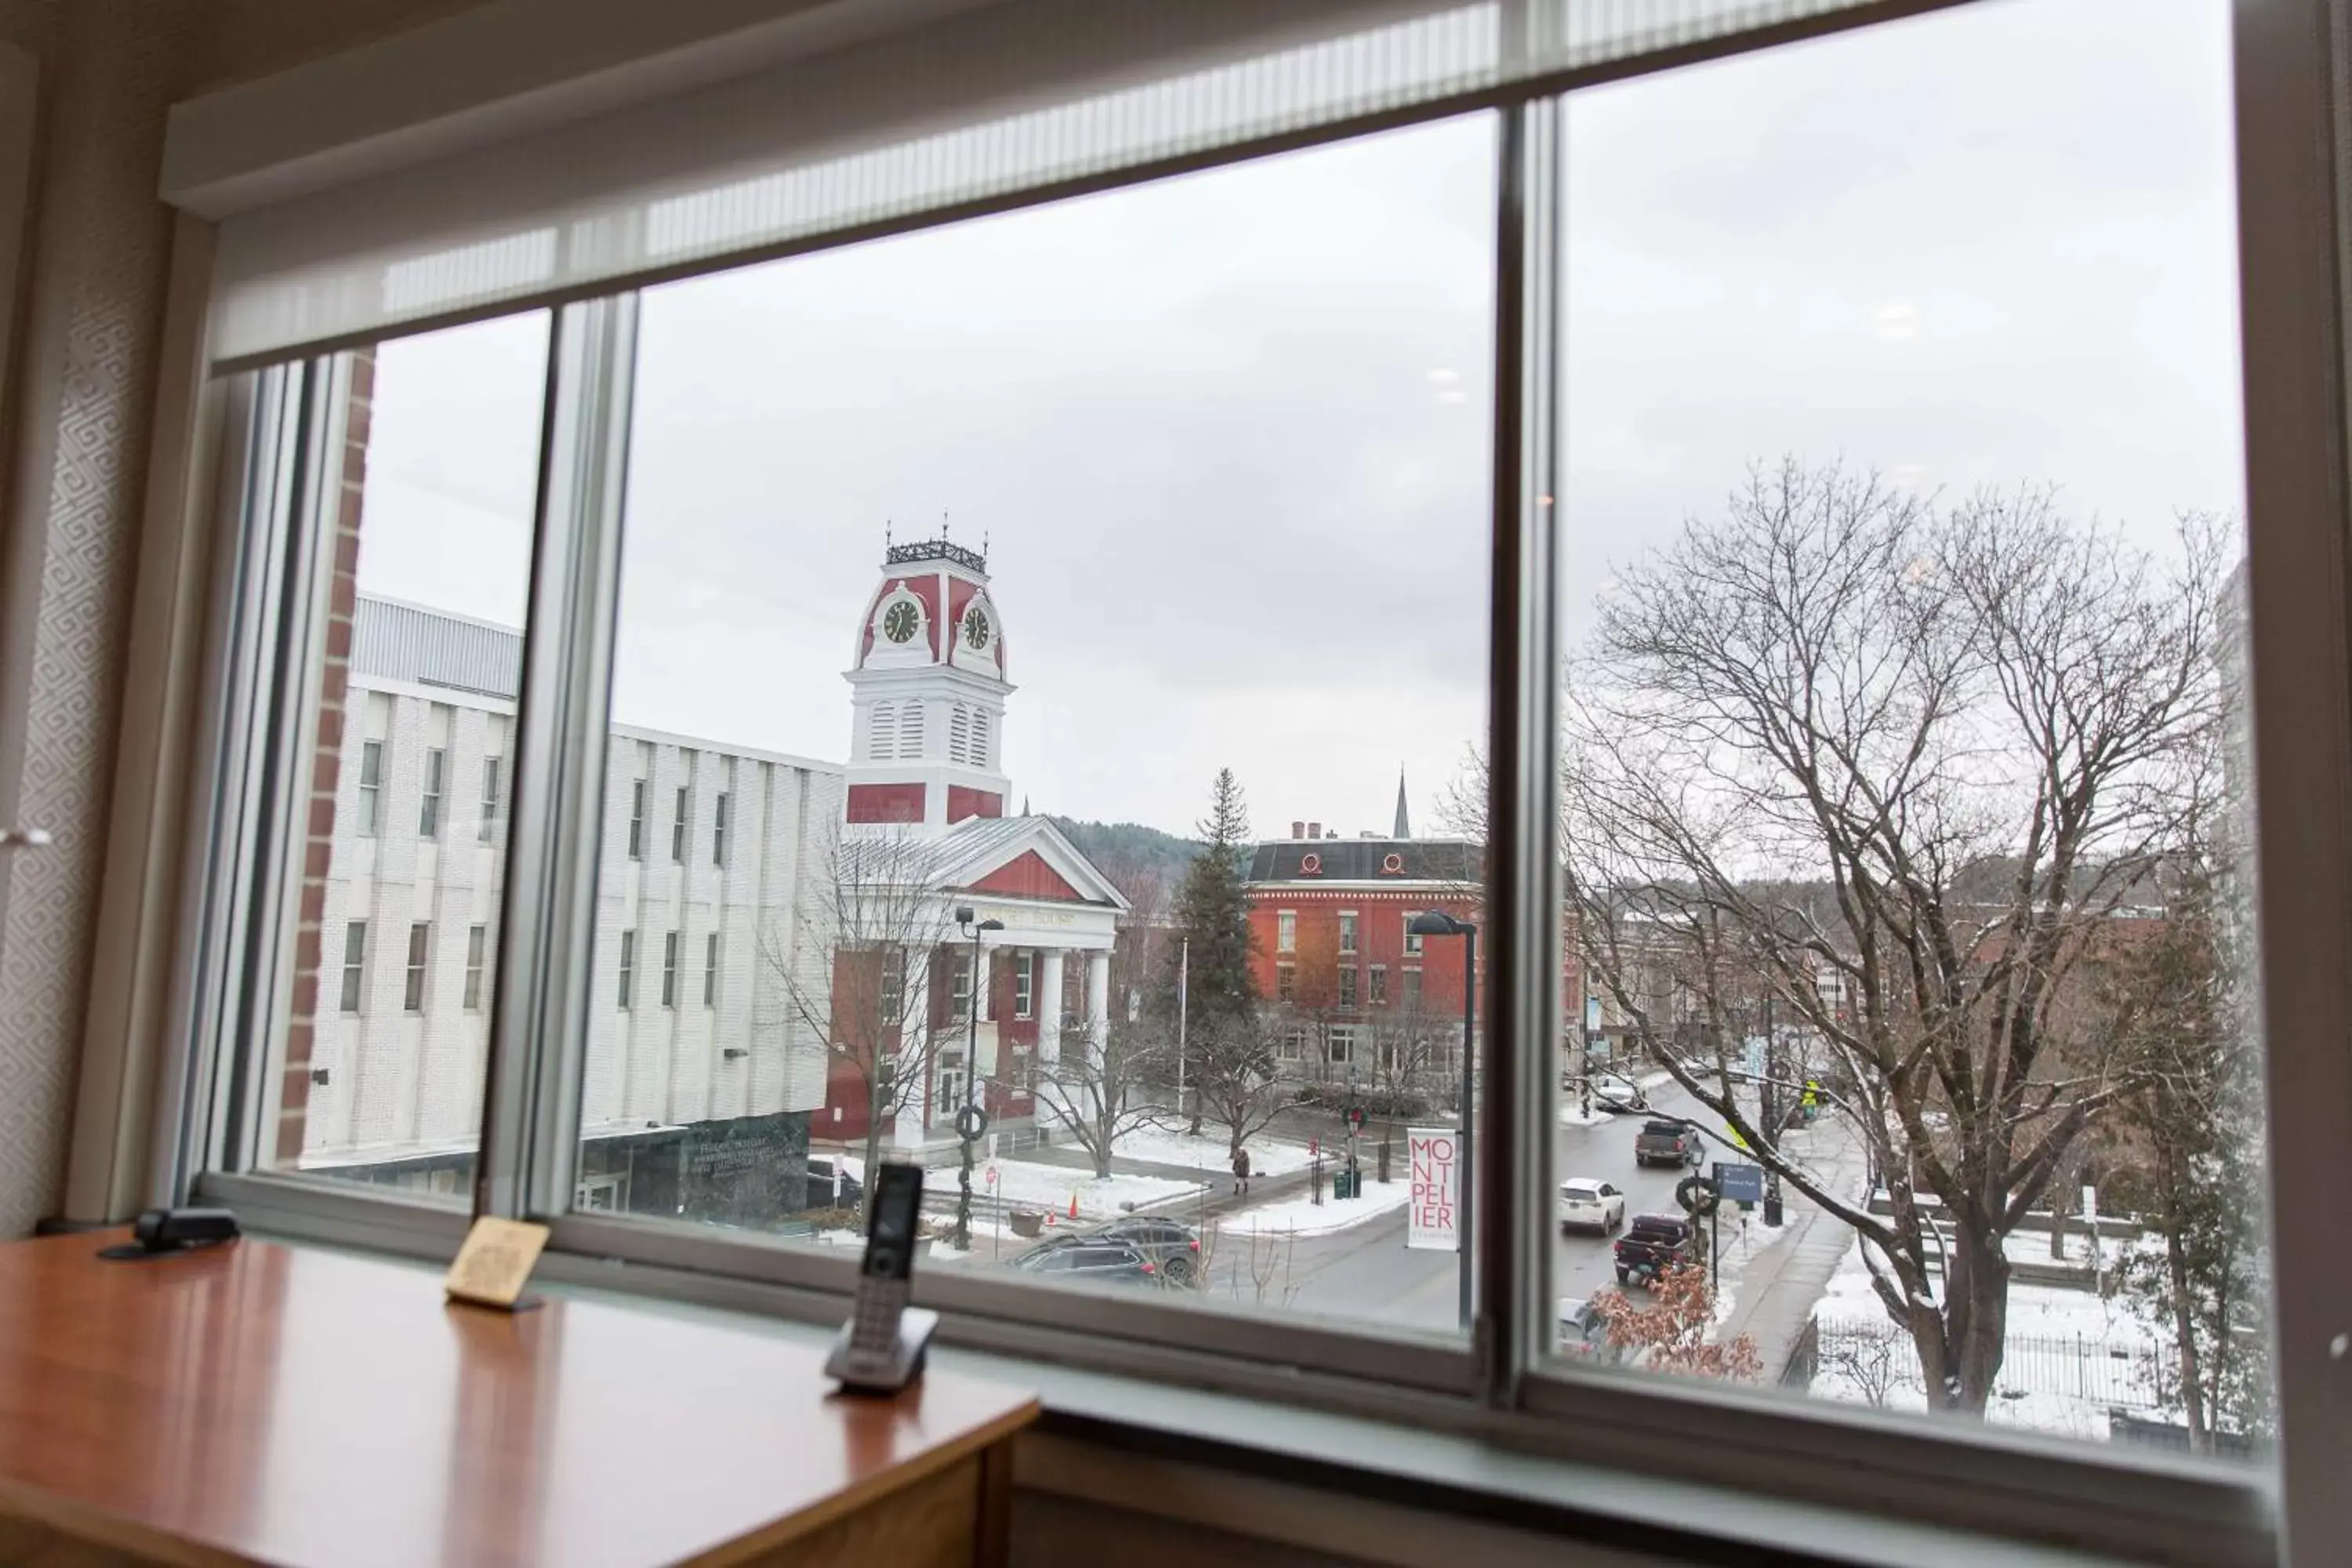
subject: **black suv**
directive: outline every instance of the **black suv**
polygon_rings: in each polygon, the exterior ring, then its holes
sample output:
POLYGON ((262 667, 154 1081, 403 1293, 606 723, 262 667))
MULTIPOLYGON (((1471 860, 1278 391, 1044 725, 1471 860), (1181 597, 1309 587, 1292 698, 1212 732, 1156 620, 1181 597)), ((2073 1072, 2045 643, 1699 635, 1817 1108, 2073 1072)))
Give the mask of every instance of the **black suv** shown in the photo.
POLYGON ((1669 1269, 1697 1261, 1697 1241, 1691 1223, 1682 1216, 1649 1214, 1633 1216, 1623 1236, 1614 1244, 1613 1255, 1616 1275, 1620 1284, 1634 1283, 1637 1279, 1645 1286, 1669 1269))
POLYGON ((1174 1220, 1154 1215, 1134 1215, 1106 1224, 1091 1234, 1095 1237, 1128 1242, 1152 1262, 1167 1284, 1181 1287, 1195 1284, 1200 1279, 1200 1242, 1195 1230, 1174 1220))
POLYGON ((1134 1244, 1115 1238, 1089 1235, 1058 1237, 1044 1242, 1011 1261, 1011 1268, 1069 1282, 1100 1282, 1152 1286, 1162 1280, 1156 1265, 1134 1244))

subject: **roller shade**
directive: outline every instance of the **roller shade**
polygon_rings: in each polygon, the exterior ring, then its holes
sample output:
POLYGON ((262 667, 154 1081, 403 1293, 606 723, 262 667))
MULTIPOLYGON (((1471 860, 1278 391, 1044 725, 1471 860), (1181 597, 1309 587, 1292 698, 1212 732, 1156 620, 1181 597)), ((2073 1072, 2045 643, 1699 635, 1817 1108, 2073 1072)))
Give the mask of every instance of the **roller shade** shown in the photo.
POLYGON ((1203 158, 1228 150, 1492 98, 1498 89, 1818 18, 1842 23, 1928 7, 1878 0, 1499 0, 1449 5, 1405 0, 1003 0, 907 30, 230 216, 217 247, 213 348, 216 361, 247 361, 746 259, 887 226, 1203 158))

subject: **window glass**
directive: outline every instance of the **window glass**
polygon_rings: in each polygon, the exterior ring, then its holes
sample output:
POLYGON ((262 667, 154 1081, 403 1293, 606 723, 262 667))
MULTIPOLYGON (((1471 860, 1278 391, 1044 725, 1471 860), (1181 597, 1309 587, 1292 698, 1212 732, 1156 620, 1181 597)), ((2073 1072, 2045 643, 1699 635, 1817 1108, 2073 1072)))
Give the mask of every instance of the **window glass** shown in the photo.
POLYGON ((1632 1364, 2077 1437, 2244 1456, 2268 1441, 2267 1273, 2244 754, 2243 536, 2228 10, 2221 1, 2038 0, 1966 8, 1580 94, 1566 101, 1561 402, 1567 1018, 1552 1173, 1623 1188, 1627 1228, 1563 1227, 1552 1252, 1552 1293, 1591 1305, 1632 1364), (2113 68, 2118 28, 2133 37, 2133 69, 2113 68))
POLYGON ((537 312, 386 343, 334 360, 341 445, 331 473, 331 511, 299 521, 319 548, 319 573, 294 598, 315 639, 275 676, 310 715, 299 728, 310 754, 292 769, 316 794, 291 830, 289 880, 280 895, 299 920, 276 995, 284 1023, 268 1039, 283 1069, 266 1075, 253 1147, 258 1167, 350 1180, 454 1205, 471 1186, 489 1027, 475 975, 497 962, 492 930, 504 880, 504 838, 487 830, 501 795, 521 669, 548 342, 548 318, 537 312))
POLYGON ((877 1159, 924 1161, 928 1264, 1017 1282, 1046 1213, 1084 1237, 1131 1213, 1169 1217, 1195 1241, 1140 1268, 1109 1247, 1072 1282, 1119 1290, 1178 1284, 1220 1302, 1447 1335, 1458 1331, 1462 1258, 1434 1229, 1409 1248, 1407 1148, 1459 1118, 1464 938, 1427 943, 1447 1005, 1394 1020, 1394 1049, 1375 1053, 1359 966, 1402 951, 1401 911, 1475 879, 1475 857, 1425 815, 1486 710, 1496 119, 1483 115, 649 289, 640 296, 613 702, 614 747, 580 1144, 582 1177, 626 1176, 618 1213, 807 1237, 858 1224, 809 1162, 862 1179, 877 1159), (730 1007, 634 1011, 611 1000, 630 930, 728 934, 730 1007), (647 877, 621 854, 639 776, 685 820, 698 752, 728 778, 722 863, 647 877), (1277 994, 1276 951, 1297 965, 1296 994, 1277 994))

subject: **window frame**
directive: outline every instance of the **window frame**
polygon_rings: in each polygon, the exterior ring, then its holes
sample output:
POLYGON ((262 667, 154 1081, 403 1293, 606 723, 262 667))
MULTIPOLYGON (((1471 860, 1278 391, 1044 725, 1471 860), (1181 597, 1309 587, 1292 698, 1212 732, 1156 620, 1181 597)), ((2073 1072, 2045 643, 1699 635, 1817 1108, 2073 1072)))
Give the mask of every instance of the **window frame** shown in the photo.
POLYGON ((426 1011, 431 998, 427 995, 432 958, 432 921, 411 921, 404 971, 404 991, 403 1010, 404 1014, 420 1015, 426 1011))
POLYGON ((707 1010, 716 1007, 720 956, 720 936, 718 931, 708 932, 706 940, 703 992, 703 1005, 707 1010))
MULTIPOLYGON (((1532 496, 1547 495, 1542 376, 1530 366, 1551 286, 1524 249, 1549 222, 1528 173, 1546 157, 1548 93, 1642 73, 1619 67, 1563 73, 1493 98, 1504 132, 1497 241, 1492 733, 1498 812, 1489 857, 1482 1068, 1489 1087, 1478 1216, 1482 1332, 1469 1350, 1147 1303, 1043 1296, 990 1280, 925 1278, 918 1296, 949 1311, 946 1339, 1125 1371, 1158 1371, 1246 1391, 1283 1357, 1303 1372, 1287 1388, 1328 1408, 1392 1415, 1403 1401, 1436 1426, 1502 1436, 1526 1448, 1849 1506, 1855 1467, 1873 1476, 1873 1508, 1906 1517, 1990 1521, 2016 1536, 2252 1563, 2272 1542, 2271 1489, 2262 1478, 2129 1453, 1544 1364, 1536 1284, 1514 1269, 1534 1257, 1549 1191, 1520 1180, 1539 1167, 1541 1114, 1549 1051, 1505 1052, 1557 1010, 1544 861, 1545 751, 1517 743, 1542 731, 1550 697, 1512 673, 1548 655, 1558 608, 1534 604, 1553 576, 1532 496)), ((2273 1208, 2278 1230, 2315 1239, 2280 1265, 2279 1376, 2285 1515, 2298 1551, 2352 1552, 2352 1498, 2337 1497, 2352 1439, 2332 1415, 2347 1373, 2329 1346, 2335 1302, 2352 1296, 2352 1227, 2328 1196, 2352 1186, 2352 846, 2340 804, 2352 791, 2347 609, 2346 337, 2336 301, 2352 291, 2352 246, 2339 226, 2347 89, 2329 70, 2341 15, 2325 0, 2240 0, 2234 28, 2250 561, 2273 1208)), ((509 935, 552 962, 515 964, 496 1005, 495 1043, 593 1005, 584 984, 569 1003, 556 994, 583 962, 578 848, 553 831, 596 787, 551 760, 567 738, 602 764, 620 469, 608 423, 627 411, 635 297, 624 293, 562 307, 551 318, 547 486, 537 523, 531 636, 551 646, 527 671, 509 812, 509 935), (527 889, 570 889, 541 916, 522 910, 527 889)), ((414 1217, 394 1195, 334 1192, 245 1172, 237 1124, 257 1089, 225 1041, 258 1033, 270 1005, 224 994, 235 955, 283 939, 230 893, 270 885, 276 850, 257 836, 285 768, 256 742, 272 706, 300 726, 300 711, 232 679, 209 685, 201 730, 203 830, 187 836, 199 927, 172 1002, 185 1065, 166 1065, 163 1198, 228 1196, 290 1229, 428 1253, 454 1244, 455 1216, 414 1217)), ((586 1216, 547 1196, 572 1065, 529 1062, 494 1044, 477 1210, 552 1219, 551 1261, 626 1258, 645 1291, 825 1318, 852 1287, 854 1263, 646 1222, 586 1216)), ((283 519, 321 488, 295 458, 334 431, 341 355, 235 372, 208 391, 225 510, 262 520, 221 554, 212 596, 210 667, 229 675, 253 668, 262 626, 308 613, 280 601, 316 542, 289 536, 283 519), (292 434, 270 421, 299 405, 315 417, 292 434)), ((1923 5, 1891 5, 1675 52, 1644 70, 1875 24, 1923 5)), ((1392 120, 1437 119, 1459 102, 1392 120)))
POLYGON ((365 967, 369 922, 364 919, 345 921, 343 952, 339 980, 339 1013, 346 1016, 361 1016, 366 1008, 365 967))
POLYGON ((478 922, 469 925, 463 985, 463 1010, 469 1014, 480 1013, 483 1007, 483 985, 487 963, 488 924, 478 922))
POLYGON ((486 753, 482 759, 482 786, 478 841, 486 844, 494 842, 495 830, 501 813, 503 757, 497 753, 486 753))
POLYGON ((355 827, 358 837, 375 837, 380 836, 382 815, 382 786, 384 743, 383 740, 362 738, 357 784, 355 827))
POLYGON ((439 842, 445 822, 447 750, 446 746, 425 748, 420 762, 420 784, 418 836, 421 839, 439 842))
POLYGON ((626 857, 631 861, 642 861, 644 858, 644 840, 650 781, 643 776, 632 779, 632 796, 631 812, 627 825, 626 857))

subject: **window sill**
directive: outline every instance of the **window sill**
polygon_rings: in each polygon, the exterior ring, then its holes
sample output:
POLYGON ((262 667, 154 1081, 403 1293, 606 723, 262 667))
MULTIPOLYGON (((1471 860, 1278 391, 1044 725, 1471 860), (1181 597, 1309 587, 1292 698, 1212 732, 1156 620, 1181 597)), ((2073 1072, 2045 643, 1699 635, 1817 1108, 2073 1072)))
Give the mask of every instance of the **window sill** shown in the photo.
MULTIPOLYGON (((1033 1440, 1025 1436, 1018 1482, 1023 1488, 1372 1563, 1425 1562, 1433 1538, 1467 1561, 1516 1561, 1465 1547, 1515 1539, 1526 1545, 1580 1542, 1641 1563, 1848 1564, 1868 1568, 2105 1568, 2123 1560, 1959 1529, 1920 1524, 1515 1450, 1472 1436, 962 1348, 938 1346, 931 1354, 943 1370, 1035 1389, 1046 1410, 1033 1440), (1339 1510, 1301 1506, 1317 1495, 1348 1502, 1339 1510)), ((544 1291, 702 1318, 717 1325, 822 1345, 831 1339, 830 1326, 542 1277, 544 1291)))

